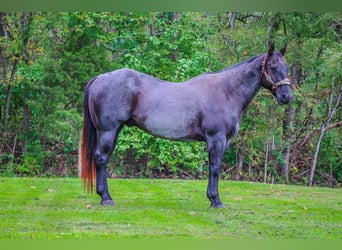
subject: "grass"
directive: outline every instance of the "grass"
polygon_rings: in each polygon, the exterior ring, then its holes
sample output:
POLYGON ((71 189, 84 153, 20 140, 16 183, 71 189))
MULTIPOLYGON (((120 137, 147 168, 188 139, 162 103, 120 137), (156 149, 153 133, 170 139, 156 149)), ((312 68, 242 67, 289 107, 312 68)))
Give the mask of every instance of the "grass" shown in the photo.
POLYGON ((100 239, 148 238, 175 239, 191 238, 196 239, 208 238, 213 239, 223 238, 228 239, 246 238, 251 239, 259 238, 270 239, 322 239, 327 238, 342 239, 342 190, 324 188, 281 185, 272 185, 256 183, 221 181, 220 186, 221 199, 227 207, 223 209, 210 209, 208 200, 205 196, 207 181, 166 180, 134 179, 109 179, 109 185, 110 191, 117 205, 113 207, 106 207, 99 205, 99 196, 83 192, 81 180, 76 178, 54 178, 50 179, 42 178, 0 178, 0 239, 56 239, 60 238, 85 239, 93 238, 100 239))

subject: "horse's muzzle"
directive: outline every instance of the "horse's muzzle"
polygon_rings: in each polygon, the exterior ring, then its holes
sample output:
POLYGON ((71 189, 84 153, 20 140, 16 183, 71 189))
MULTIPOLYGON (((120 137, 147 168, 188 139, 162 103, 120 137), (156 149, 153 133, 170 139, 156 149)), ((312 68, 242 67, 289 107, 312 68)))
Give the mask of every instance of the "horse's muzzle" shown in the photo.
POLYGON ((292 99, 291 89, 289 85, 285 85, 283 86, 279 86, 276 90, 275 96, 276 96, 278 103, 278 104, 282 105, 284 104, 288 104, 292 99))

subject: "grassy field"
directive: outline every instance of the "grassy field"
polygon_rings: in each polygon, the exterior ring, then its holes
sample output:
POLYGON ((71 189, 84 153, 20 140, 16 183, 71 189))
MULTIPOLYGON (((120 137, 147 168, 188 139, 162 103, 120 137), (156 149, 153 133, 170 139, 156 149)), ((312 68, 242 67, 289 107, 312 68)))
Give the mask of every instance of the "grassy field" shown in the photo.
POLYGON ((327 238, 342 239, 342 189, 331 189, 325 188, 262 184, 258 183, 220 181, 221 198, 227 208, 221 209, 210 209, 208 200, 205 196, 207 181, 166 180, 134 179, 109 179, 110 191, 117 205, 112 207, 106 207, 99 205, 99 199, 98 195, 83 193, 81 180, 76 178, 54 178, 50 179, 42 178, 0 178, 0 239, 55 239, 60 238, 87 239, 91 238, 102 239, 144 238, 179 239, 186 238, 201 239, 205 238, 216 239, 220 238, 233 239, 245 238, 252 239, 260 238, 269 239, 318 239, 327 238))

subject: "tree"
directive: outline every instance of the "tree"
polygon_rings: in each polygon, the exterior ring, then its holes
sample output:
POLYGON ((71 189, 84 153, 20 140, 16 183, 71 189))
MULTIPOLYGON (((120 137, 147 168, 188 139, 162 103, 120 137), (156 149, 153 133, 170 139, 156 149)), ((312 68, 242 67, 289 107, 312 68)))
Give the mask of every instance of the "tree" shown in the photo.
MULTIPOLYGON (((337 50, 330 50, 326 51, 325 59, 324 78, 326 81, 330 82, 331 88, 329 95, 326 101, 326 110, 324 119, 319 129, 319 134, 316 145, 311 166, 309 178, 309 186, 313 186, 313 180, 317 164, 318 156, 322 140, 325 133, 329 127, 331 128, 335 126, 328 126, 336 113, 340 108, 340 104, 342 95, 342 75, 338 69, 342 67, 341 58, 342 55, 341 50, 341 46, 337 46, 337 50), (337 87, 335 86, 337 82, 337 87)), ((342 122, 340 121, 334 124, 339 124, 342 122)))
MULTIPOLYGON (((32 12, 28 13, 27 12, 19 13, 8 13, 0 12, 0 36, 2 37, 0 47, 1 47, 2 75, 4 84, 3 87, 7 87, 5 105, 3 119, 3 131, 8 133, 8 125, 13 89, 16 83, 16 73, 19 67, 29 64, 31 59, 29 44, 31 36, 30 32, 32 23, 34 16, 32 12)), ((23 121, 22 151, 26 153, 26 136, 28 128, 29 116, 28 108, 26 100, 27 100, 27 93, 25 92, 23 96, 22 105, 24 112, 23 121)), ((18 131, 16 131, 16 135, 18 135, 18 131)), ((17 136, 13 137, 17 139, 17 136)))
POLYGON ((319 130, 319 135, 314 153, 314 154, 311 167, 309 179, 309 185, 312 186, 313 184, 313 179, 316 168, 318 155, 320 148, 321 142, 328 126, 336 111, 340 104, 341 97, 342 93, 342 83, 339 89, 338 93, 336 97, 334 95, 334 83, 332 83, 331 92, 329 96, 328 105, 328 110, 326 119, 324 121, 319 130))
MULTIPOLYGON (((276 105, 269 91, 261 90, 246 111, 239 136, 231 142, 231 147, 224 156, 223 163, 224 178, 233 178, 243 180, 305 183, 309 184, 311 177, 314 184, 335 185, 342 181, 340 131, 341 124, 340 105, 329 116, 329 102, 331 112, 338 101, 338 87, 341 81, 340 73, 341 27, 340 13, 302 13, 224 12, 191 13, 187 12, 113 13, 54 13, 0 12, 0 117, 1 121, 0 152, 0 174, 37 175, 42 173, 72 175, 76 174, 76 167, 79 130, 82 124, 82 107, 84 87, 91 78, 105 72, 125 67, 129 67, 168 81, 181 82, 204 72, 217 71, 255 55, 265 53, 268 42, 275 41, 277 46, 288 44, 286 56, 293 85, 294 100, 290 105, 283 107, 276 105)), ((119 139, 117 149, 110 165, 111 171, 153 176, 153 172, 166 172, 177 174, 179 167, 190 176, 206 175, 206 155, 204 144, 171 142, 154 138, 136 129, 123 129, 119 139)))

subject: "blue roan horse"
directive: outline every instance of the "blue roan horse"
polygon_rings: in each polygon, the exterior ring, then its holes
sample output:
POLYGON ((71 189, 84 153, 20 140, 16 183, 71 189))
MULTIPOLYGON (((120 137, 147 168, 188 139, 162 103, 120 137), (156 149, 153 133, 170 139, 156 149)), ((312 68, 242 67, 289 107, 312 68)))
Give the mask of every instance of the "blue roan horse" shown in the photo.
POLYGON ((287 104, 291 99, 291 88, 288 76, 288 67, 284 58, 286 45, 278 52, 273 49, 275 45, 271 44, 266 54, 253 57, 227 69, 216 73, 206 73, 179 84, 164 81, 130 69, 122 69, 100 75, 90 81, 86 87, 84 101, 84 122, 81 154, 82 176, 85 186, 92 192, 96 177, 96 189, 101 198, 101 205, 113 205, 114 203, 108 191, 106 172, 106 167, 109 157, 114 150, 119 132, 124 125, 131 126, 136 126, 155 136, 171 140, 186 141, 206 141, 209 154, 209 177, 207 195, 211 203, 211 207, 224 207, 219 197, 218 182, 221 165, 221 160, 229 144, 229 140, 237 135, 244 110, 261 87, 268 89, 276 97, 279 104, 287 104))

